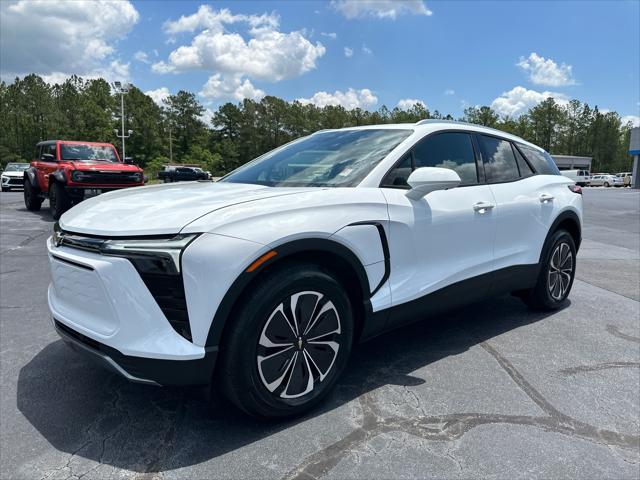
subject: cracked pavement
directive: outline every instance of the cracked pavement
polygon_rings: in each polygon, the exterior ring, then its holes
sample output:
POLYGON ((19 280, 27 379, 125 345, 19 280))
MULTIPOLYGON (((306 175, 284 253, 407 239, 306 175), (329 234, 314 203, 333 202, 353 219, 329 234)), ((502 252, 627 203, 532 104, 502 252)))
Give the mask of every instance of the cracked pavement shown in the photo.
POLYGON ((49 322, 46 303, 48 268, 44 243, 53 223, 47 212, 26 212, 20 192, 0 194, 0 478, 59 479, 283 478, 290 479, 341 478, 640 478, 640 192, 623 189, 586 188, 585 193, 585 223, 576 279, 567 308, 548 314, 530 312, 514 297, 500 297, 402 328, 355 348, 350 364, 332 395, 317 409, 304 417, 281 423, 259 423, 245 417, 214 393, 202 388, 160 388, 131 384, 86 360, 61 343, 49 322))

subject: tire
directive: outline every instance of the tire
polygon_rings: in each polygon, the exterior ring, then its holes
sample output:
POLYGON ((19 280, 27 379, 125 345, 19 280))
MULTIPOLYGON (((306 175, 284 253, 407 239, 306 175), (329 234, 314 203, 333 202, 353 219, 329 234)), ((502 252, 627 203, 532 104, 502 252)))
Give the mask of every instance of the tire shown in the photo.
POLYGON ((535 310, 554 310, 562 307, 571 290, 575 275, 576 265, 576 247, 572 236, 565 230, 561 229, 557 231, 550 237, 545 246, 539 275, 535 287, 523 295, 523 299, 528 306, 535 310))
POLYGON ((23 194, 24 198, 25 206, 29 211, 39 211, 41 207, 43 200, 39 195, 39 191, 33 187, 28 179, 25 179, 24 182, 23 194))
POLYGON ((63 185, 55 181, 51 183, 49 190, 49 204, 50 212, 54 220, 58 220, 71 206, 71 201, 63 185))
POLYGON ((327 395, 346 366, 353 340, 353 320, 350 301, 341 284, 327 272, 314 264, 296 263, 278 269, 259 280, 257 286, 239 300, 239 308, 234 311, 233 322, 225 332, 220 348, 221 355, 217 380, 225 396, 240 409, 252 416, 261 419, 280 418, 298 415, 312 408, 327 395), (292 304, 296 315, 292 314, 292 304))
POLYGON ((1 187, 1 191, 3 192, 7 192, 11 191, 11 188, 9 187, 1 187))
POLYGON ((608 182, 604 182, 603 186, 608 188, 609 186, 610 188, 610 184, 608 182))

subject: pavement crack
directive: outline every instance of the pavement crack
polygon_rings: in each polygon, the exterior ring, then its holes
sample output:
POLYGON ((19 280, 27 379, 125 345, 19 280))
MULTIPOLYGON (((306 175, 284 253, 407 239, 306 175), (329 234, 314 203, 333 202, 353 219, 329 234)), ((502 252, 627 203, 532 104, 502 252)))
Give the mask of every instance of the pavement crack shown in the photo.
POLYGON ((636 343, 640 343, 640 337, 637 337, 626 334, 621 332, 617 326, 610 324, 606 327, 607 332, 616 337, 636 343))
POLYGON ((579 373, 586 372, 597 371, 609 369, 622 368, 636 368, 640 367, 640 362, 608 362, 604 363, 592 365, 584 365, 572 367, 560 370, 560 373, 567 375, 575 375, 579 373))

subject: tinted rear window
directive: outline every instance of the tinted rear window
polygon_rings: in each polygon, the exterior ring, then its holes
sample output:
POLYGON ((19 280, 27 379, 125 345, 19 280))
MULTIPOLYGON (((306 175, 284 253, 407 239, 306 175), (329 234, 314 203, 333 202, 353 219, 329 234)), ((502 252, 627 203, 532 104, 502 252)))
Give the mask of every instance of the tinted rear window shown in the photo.
POLYGON ((520 176, 513 150, 510 142, 494 137, 479 135, 484 154, 484 166, 487 183, 506 182, 517 180, 520 176))
POLYGON ((555 163, 551 157, 547 152, 537 150, 524 145, 517 145, 538 174, 557 175, 561 175, 555 163))

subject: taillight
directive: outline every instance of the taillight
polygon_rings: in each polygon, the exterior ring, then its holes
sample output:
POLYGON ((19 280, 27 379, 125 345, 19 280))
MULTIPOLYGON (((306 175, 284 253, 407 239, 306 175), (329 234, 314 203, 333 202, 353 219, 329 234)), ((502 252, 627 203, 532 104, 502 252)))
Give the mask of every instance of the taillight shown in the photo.
POLYGON ((578 194, 582 194, 582 189, 579 185, 575 184, 573 185, 569 185, 568 187, 571 192, 578 194))

